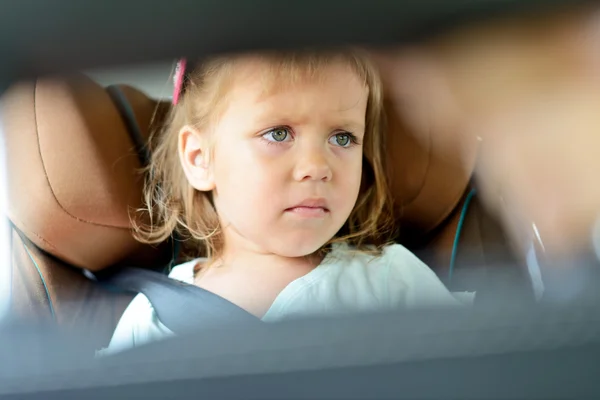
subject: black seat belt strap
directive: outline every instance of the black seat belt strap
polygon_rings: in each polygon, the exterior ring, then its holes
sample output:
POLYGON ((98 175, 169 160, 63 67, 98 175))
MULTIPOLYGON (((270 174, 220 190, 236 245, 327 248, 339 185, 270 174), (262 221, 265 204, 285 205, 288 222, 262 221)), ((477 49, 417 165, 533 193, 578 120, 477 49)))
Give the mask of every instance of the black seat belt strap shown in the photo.
POLYGON ((130 267, 121 269, 109 275, 100 274, 94 275, 95 279, 103 284, 121 289, 128 292, 141 293, 146 296, 152 305, 160 321, 168 328, 176 334, 184 334, 203 329, 238 323, 259 323, 259 319, 231 302, 205 289, 170 278, 158 272, 137 268, 130 267))

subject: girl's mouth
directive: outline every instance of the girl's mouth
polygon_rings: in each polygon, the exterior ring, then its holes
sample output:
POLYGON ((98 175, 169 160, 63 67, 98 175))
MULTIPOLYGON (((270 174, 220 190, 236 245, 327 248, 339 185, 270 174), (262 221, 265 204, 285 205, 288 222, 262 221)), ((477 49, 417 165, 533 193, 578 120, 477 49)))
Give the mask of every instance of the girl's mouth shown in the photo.
POLYGON ((325 216, 330 212, 326 207, 321 207, 297 206, 284 210, 288 213, 291 213, 301 217, 310 218, 320 218, 325 216))

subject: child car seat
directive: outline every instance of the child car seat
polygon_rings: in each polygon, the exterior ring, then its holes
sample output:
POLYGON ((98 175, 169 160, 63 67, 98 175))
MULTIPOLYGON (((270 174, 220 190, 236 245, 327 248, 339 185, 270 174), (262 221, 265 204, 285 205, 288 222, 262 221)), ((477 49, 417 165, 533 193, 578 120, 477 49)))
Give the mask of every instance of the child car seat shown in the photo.
MULTIPOLYGON (((118 87, 107 90, 83 75, 39 79, 15 85, 4 94, 0 103, 0 116, 7 149, 8 185, 8 217, 11 223, 12 253, 12 311, 21 318, 50 319, 64 329, 86 329, 91 350, 106 346, 119 318, 132 296, 107 291, 83 275, 82 270, 98 271, 125 265, 156 269, 168 264, 174 254, 169 243, 156 247, 141 245, 132 238, 129 213, 142 205, 142 178, 140 173, 145 149, 140 143, 161 121, 168 104, 157 102, 132 87, 118 87)), ((486 271, 498 264, 487 256, 488 243, 499 243, 504 263, 515 265, 499 228, 470 195, 470 180, 476 153, 476 146, 470 146, 467 161, 438 143, 435 131, 418 140, 393 120, 389 130, 390 180, 401 234, 398 240, 417 253, 454 289, 477 290, 477 285, 462 278, 463 265, 476 265, 479 270, 486 271), (456 272, 452 281, 447 279, 449 270, 456 272), (472 254, 484 254, 473 259, 472 254)))
MULTIPOLYGON (((129 212, 142 204, 142 180, 139 173, 141 164, 124 120, 107 91, 84 76, 71 76, 67 78, 42 79, 17 84, 7 91, 1 101, 2 128, 5 138, 8 175, 8 217, 11 225, 12 277, 12 311, 22 317, 38 320, 52 319, 61 327, 83 329, 93 348, 106 344, 123 310, 131 299, 130 295, 108 293, 87 279, 78 267, 94 271, 121 264, 153 267, 164 264, 170 259, 169 246, 150 247, 141 245, 134 240, 130 232, 129 212)), ((122 91, 135 111, 134 116, 146 137, 158 104, 132 88, 124 87, 122 91)))

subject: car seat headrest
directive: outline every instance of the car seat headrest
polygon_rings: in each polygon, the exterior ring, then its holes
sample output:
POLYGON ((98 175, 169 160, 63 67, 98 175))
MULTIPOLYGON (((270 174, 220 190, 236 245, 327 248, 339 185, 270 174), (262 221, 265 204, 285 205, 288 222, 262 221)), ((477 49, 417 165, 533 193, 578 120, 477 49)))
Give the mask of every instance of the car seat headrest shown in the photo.
POLYGON ((437 65, 410 48, 400 52, 378 52, 372 53, 380 71, 385 95, 384 99, 387 119, 387 144, 388 176, 400 233, 399 241, 420 243, 422 239, 427 239, 441 228, 466 194, 475 166, 480 140, 468 126, 468 120, 458 110, 453 95, 447 86, 445 75, 439 71, 437 65))
POLYGON ((404 242, 418 241, 420 237, 428 234, 446 220, 462 199, 470 183, 475 164, 478 145, 476 137, 458 132, 451 132, 438 129, 411 129, 402 119, 397 106, 392 100, 387 100, 386 105, 388 121, 387 152, 389 185, 394 203, 395 213, 400 230, 400 240, 404 242))
MULTIPOLYGON (((143 181, 139 156, 122 118, 106 90, 87 77, 79 75, 66 78, 49 78, 16 84, 5 93, 0 101, 0 113, 8 163, 8 216, 16 227, 41 249, 75 266, 98 270, 143 253, 148 257, 154 250, 135 241, 131 233, 130 214, 141 206, 143 181)), ((141 93, 126 87, 124 91, 136 110, 135 116, 146 135, 157 104, 141 93)))

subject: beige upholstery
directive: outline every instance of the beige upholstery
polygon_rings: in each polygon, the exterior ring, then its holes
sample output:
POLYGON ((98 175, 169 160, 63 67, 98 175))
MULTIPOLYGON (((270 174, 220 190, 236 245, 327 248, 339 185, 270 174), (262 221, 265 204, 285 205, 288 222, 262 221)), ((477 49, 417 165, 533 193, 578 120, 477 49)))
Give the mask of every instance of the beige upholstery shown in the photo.
POLYGON ((448 218, 462 198, 470 182, 475 163, 477 148, 477 138, 473 137, 460 136, 461 140, 447 141, 448 133, 437 130, 425 129, 419 132, 409 129, 394 111, 400 109, 393 99, 388 99, 386 107, 388 111, 388 151, 390 188, 395 202, 395 210, 400 226, 401 241, 415 242, 439 226, 448 218))
MULTIPOLYGON (((42 249, 73 265, 97 271, 134 255, 139 255, 150 250, 137 243, 131 235, 129 213, 141 205, 142 176, 139 172, 141 165, 125 126, 107 93, 99 86, 83 75, 65 79, 49 79, 19 84, 9 90, 2 99, 1 110, 3 128, 7 149, 9 218, 30 240, 42 249)), ((140 111, 141 126, 149 126, 150 111, 156 107, 155 103, 143 98, 135 107, 140 111)))

